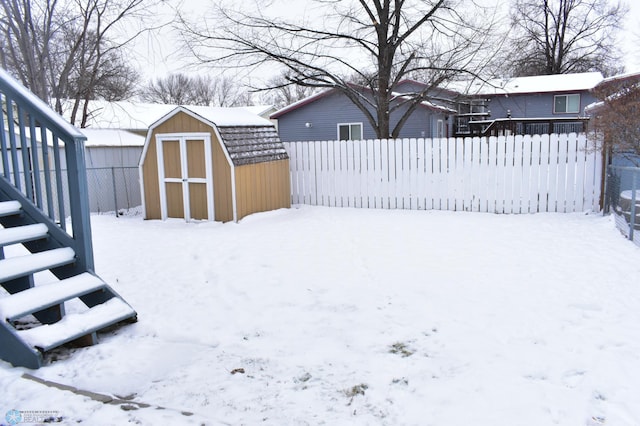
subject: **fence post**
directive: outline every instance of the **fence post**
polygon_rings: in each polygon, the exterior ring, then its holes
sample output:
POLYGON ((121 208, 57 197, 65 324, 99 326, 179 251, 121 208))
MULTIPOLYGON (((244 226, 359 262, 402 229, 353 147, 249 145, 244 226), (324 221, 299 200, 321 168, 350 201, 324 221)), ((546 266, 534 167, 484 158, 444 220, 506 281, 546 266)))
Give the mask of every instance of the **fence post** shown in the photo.
POLYGON ((112 182, 114 198, 114 202, 115 214, 117 218, 118 216, 118 212, 117 193, 115 177, 115 168, 111 166, 112 182))
POLYGON ((630 225, 629 240, 634 241, 635 220, 636 214, 636 204, 637 194, 636 190, 637 182, 637 174, 634 170, 632 181, 632 197, 631 195, 632 201, 630 215, 630 225))

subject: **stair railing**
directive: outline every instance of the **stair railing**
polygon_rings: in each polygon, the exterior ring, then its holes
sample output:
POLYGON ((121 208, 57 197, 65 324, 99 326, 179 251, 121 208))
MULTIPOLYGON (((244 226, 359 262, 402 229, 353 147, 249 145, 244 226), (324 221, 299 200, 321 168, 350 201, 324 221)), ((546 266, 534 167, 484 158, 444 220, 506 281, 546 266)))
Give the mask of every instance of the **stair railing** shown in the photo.
POLYGON ((93 252, 91 238, 89 202, 85 164, 84 144, 86 137, 77 129, 52 110, 48 105, 25 88, 5 71, 0 68, 0 104, 2 110, 0 116, 0 196, 5 199, 16 199, 22 201, 23 211, 34 219, 47 224, 51 237, 64 246, 72 247, 76 253, 76 268, 90 271, 94 271, 93 252))

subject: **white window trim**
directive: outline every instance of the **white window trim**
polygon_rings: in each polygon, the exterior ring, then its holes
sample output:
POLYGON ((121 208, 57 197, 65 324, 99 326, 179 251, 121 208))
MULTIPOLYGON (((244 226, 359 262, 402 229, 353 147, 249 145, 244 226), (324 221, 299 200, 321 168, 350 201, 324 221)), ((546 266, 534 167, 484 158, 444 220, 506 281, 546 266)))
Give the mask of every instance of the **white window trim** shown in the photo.
POLYGON ((436 124, 436 137, 439 138, 444 138, 445 136, 445 129, 444 120, 442 119, 437 119, 436 124))
POLYGON ((338 141, 346 139, 340 139, 340 126, 349 126, 349 131, 350 138, 346 140, 353 140, 351 137, 351 129, 350 127, 353 125, 359 125, 360 127, 361 138, 364 139, 363 124, 362 122, 346 122, 342 123, 337 123, 336 131, 338 141))
POLYGON ((553 113, 556 114, 575 114, 580 112, 581 95, 578 93, 571 93, 573 94, 554 95, 553 104, 553 113), (569 104, 568 99, 572 96, 577 96, 578 98, 578 107, 576 111, 568 111, 560 112, 556 111, 556 99, 559 97, 564 97, 565 99, 565 109, 568 109, 569 104))

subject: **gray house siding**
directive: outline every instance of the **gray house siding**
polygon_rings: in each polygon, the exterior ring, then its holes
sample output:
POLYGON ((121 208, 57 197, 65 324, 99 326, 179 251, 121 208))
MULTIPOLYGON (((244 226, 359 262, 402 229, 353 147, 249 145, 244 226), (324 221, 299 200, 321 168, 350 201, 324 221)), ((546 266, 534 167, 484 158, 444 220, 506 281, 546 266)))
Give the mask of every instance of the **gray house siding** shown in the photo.
POLYGON ((337 123, 363 123, 363 138, 375 138, 375 132, 363 115, 346 97, 338 93, 332 93, 316 100, 311 104, 302 106, 289 112, 278 119, 278 128, 281 142, 295 141, 322 140, 337 140, 337 123))
POLYGON ((487 105, 491 113, 490 119, 507 118, 509 110, 512 118, 542 118, 553 117, 557 118, 583 116, 584 108, 597 100, 590 92, 581 92, 553 93, 523 94, 508 95, 495 95, 485 97, 490 100, 487 105), (565 94, 580 94, 580 108, 578 113, 554 113, 554 96, 565 94))
MULTIPOLYGON (((338 138, 338 123, 362 123, 364 139, 376 139, 376 133, 359 109, 345 96, 337 92, 333 92, 317 99, 307 105, 302 106, 290 111, 278 118, 278 127, 280 138, 282 142, 317 140, 334 140, 338 138)), ((419 137, 430 137, 434 136, 437 120, 441 119, 446 122, 445 115, 427 108, 419 107, 405 123, 398 137, 402 138, 419 137)), ((396 125, 403 111, 402 107, 391 115, 391 129, 396 125)))

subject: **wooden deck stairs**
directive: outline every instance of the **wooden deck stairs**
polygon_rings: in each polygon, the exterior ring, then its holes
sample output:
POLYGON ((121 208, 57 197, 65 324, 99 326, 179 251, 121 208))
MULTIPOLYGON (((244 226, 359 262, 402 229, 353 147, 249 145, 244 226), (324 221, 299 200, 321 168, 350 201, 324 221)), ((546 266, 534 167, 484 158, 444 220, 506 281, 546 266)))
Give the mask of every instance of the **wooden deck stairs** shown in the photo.
POLYGON ((89 345, 97 343, 97 333, 118 323, 136 321, 137 313, 124 299, 94 273, 84 154, 84 136, 0 69, 0 128, 0 135, 0 358, 14 365, 36 369, 42 366, 47 352, 71 342, 89 345))
POLYGON ((33 222, 23 211, 20 202, 13 200, 0 202, 0 251, 0 285, 9 293, 0 299, 0 358, 17 366, 38 368, 42 365, 44 353, 67 343, 81 339, 85 345, 97 343, 96 332, 120 322, 136 320, 136 312, 107 284, 91 272, 74 271, 75 253, 71 247, 61 247, 49 238, 49 231, 45 224, 33 222), (47 270, 64 278, 59 280, 50 276, 51 284, 35 285, 34 274, 47 270), (11 257, 5 257, 4 247, 17 244, 30 250, 11 257), (70 314, 66 313, 65 302, 79 300, 87 308, 70 314))

